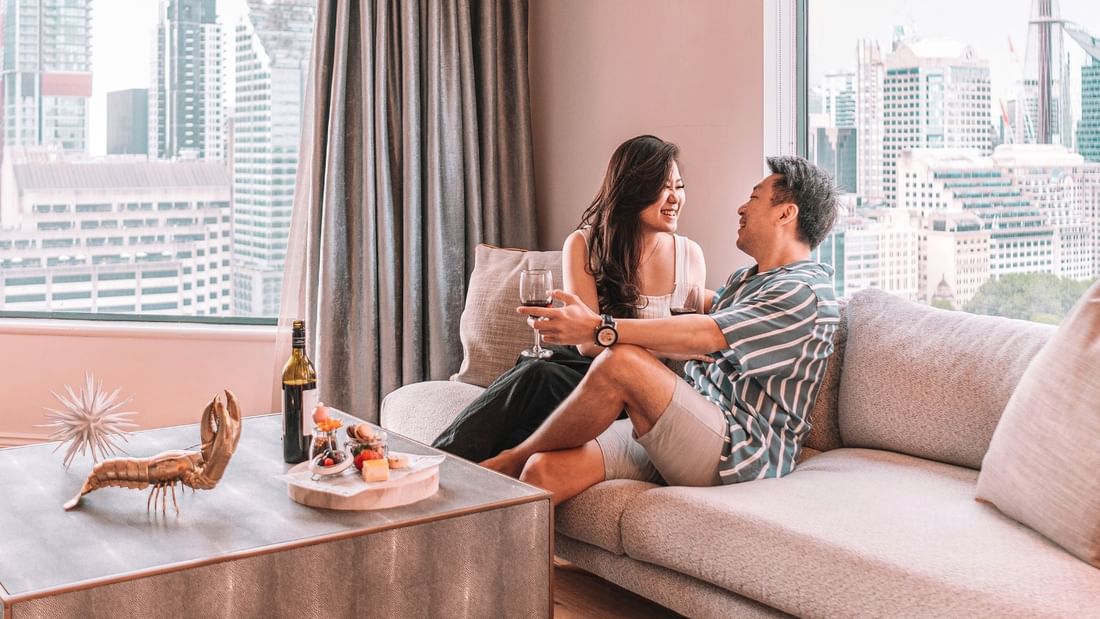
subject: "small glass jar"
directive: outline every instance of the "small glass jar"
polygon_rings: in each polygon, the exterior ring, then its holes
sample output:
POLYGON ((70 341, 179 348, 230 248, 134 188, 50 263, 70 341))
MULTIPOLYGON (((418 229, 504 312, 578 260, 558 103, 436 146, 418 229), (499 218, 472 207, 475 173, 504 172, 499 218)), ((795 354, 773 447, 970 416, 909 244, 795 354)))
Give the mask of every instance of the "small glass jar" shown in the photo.
POLYGON ((319 475, 328 475, 340 473, 350 465, 350 459, 348 454, 340 445, 336 429, 324 430, 315 427, 310 450, 310 470, 319 475))
POLYGON ((373 429, 367 438, 349 437, 347 441, 347 450, 353 459, 356 469, 362 471, 363 460, 378 459, 385 459, 388 455, 388 436, 385 431, 378 429, 373 429))

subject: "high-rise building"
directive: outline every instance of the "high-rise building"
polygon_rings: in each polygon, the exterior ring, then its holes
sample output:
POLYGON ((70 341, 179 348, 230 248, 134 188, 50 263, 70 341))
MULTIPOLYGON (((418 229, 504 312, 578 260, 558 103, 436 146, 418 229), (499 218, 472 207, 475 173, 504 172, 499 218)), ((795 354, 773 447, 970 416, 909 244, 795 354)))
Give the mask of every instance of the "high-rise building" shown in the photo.
MULTIPOLYGON (((1080 280, 1090 279, 1093 275, 1092 268, 1094 245, 1089 210, 1084 189, 1086 164, 1080 154, 1069 152, 1063 145, 1008 145, 997 148, 992 157, 994 164, 1007 175, 1043 216, 1044 222, 1054 229, 1053 249, 1054 271, 1057 276, 1080 280)), ((1088 163, 1088 167, 1100 167, 1088 163)))
POLYGON ((222 47, 221 26, 216 20, 216 0, 160 0, 157 25, 155 29, 152 72, 149 96, 149 155, 161 159, 186 158, 220 159, 224 157, 222 82, 222 47))
POLYGON ((129 89, 120 91, 108 92, 107 97, 107 154, 148 154, 148 89, 129 89))
MULTIPOLYGON (((993 279, 1009 273, 1056 272, 1054 252, 1055 236, 1053 227, 1039 210, 1023 192, 1008 170, 997 165, 992 158, 974 150, 944 149, 914 149, 902 153, 897 162, 898 178, 898 207, 921 219, 921 226, 926 232, 921 238, 930 238, 926 231, 936 231, 937 216, 942 213, 963 213, 973 215, 981 222, 981 229, 989 234, 989 274, 993 279)), ((923 271, 927 276, 922 283, 926 292, 938 282, 941 275, 926 267, 923 271)), ((937 248, 924 248, 920 254, 930 260, 937 248)), ((953 287, 957 297, 963 287, 957 280, 953 287)), ((945 231, 950 231, 951 224, 945 223, 945 231)))
POLYGON ((1052 0, 1032 0, 1021 92, 1024 104, 1017 110, 1026 116, 1017 125, 1017 143, 1059 144, 1072 148, 1072 115, 1070 99, 1069 64, 1064 48, 1063 23, 1058 13, 1058 5, 1052 0))
POLYGON ((0 61, 0 105, 3 145, 7 147, 45 145, 56 145, 66 151, 86 152, 88 139, 88 110, 92 89, 90 24, 91 20, 91 0, 2 0, 0 7, 0 38, 4 52, 0 61))
POLYGON ((908 214, 897 209, 857 209, 857 214, 841 216, 831 232, 813 252, 813 259, 832 265, 834 272, 834 286, 838 296, 850 296, 862 289, 877 288, 914 301, 917 297, 918 255, 917 230, 909 220, 908 214))
POLYGON ((857 152, 857 170, 856 189, 863 201, 872 204, 881 204, 885 198, 883 183, 884 126, 883 91, 885 68, 878 43, 871 40, 861 40, 857 42, 856 100, 855 104, 857 152))
POLYGON ((278 311, 294 195, 301 122, 314 20, 316 0, 248 0, 248 11, 236 28, 236 89, 233 130, 233 212, 234 302, 236 315, 275 315, 278 311))
POLYGON ((923 39, 900 44, 894 53, 885 59, 884 98, 884 148, 883 171, 885 199, 889 206, 898 205, 901 180, 897 174, 897 160, 906 151, 912 149, 976 149, 984 154, 991 153, 990 124, 990 75, 988 62, 977 57, 971 47, 950 41, 923 39))
POLYGON ((227 315, 231 314, 230 181, 228 170, 221 163, 200 161, 138 161, 131 157, 90 158, 64 154, 57 150, 14 148, 6 152, 0 175, 0 310, 203 315, 227 315))
POLYGON ((980 287, 991 278, 990 266, 991 232, 975 214, 964 212, 935 211, 923 218, 918 240, 919 254, 918 265, 919 301, 931 302, 946 291, 950 291, 950 302, 954 308, 961 309, 972 299, 980 287))
MULTIPOLYGON (((836 184, 841 191, 849 193, 856 193, 857 185, 857 140, 855 127, 839 127, 815 126, 812 119, 810 139, 814 163, 833 176, 836 184)), ((814 114, 813 117, 823 117, 823 114, 814 114)))
POLYGON ((1077 125, 1077 150, 1085 159, 1091 162, 1100 162, 1100 59, 1091 55, 1088 62, 1081 67, 1081 115, 1077 125))

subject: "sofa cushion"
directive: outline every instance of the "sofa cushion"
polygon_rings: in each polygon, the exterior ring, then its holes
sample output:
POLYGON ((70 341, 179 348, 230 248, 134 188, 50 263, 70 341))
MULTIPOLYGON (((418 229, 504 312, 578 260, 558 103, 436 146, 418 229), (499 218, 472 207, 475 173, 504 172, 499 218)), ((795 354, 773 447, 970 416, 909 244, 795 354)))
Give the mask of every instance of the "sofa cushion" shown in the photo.
POLYGON ((383 400, 380 411, 380 425, 386 429, 429 445, 458 415, 465 407, 485 390, 481 387, 460 382, 444 381, 424 381, 403 386, 387 395, 383 400))
MULTIPOLYGON (((840 321, 833 337, 834 350, 828 361, 810 418, 812 428, 804 441, 803 446, 815 453, 842 447, 842 442, 839 427, 837 406, 840 378, 844 361, 844 352, 847 336, 847 298, 838 298, 838 304, 840 321)), ((810 456, 802 453, 799 458, 803 459, 810 456)))
POLYGON ((623 546, 628 556, 682 572, 799 616, 817 617, 902 616, 1076 616, 1086 609, 1100 609, 1100 572, 1067 553, 1042 536, 972 498, 977 471, 888 452, 847 448, 828 451, 807 461, 787 477, 712 488, 668 487, 639 494, 622 517, 623 546))
POLYGON ((977 489, 977 497, 991 502, 1007 515, 1034 528, 1085 561, 1100 568, 1100 285, 1100 280, 1088 290, 1040 353, 1033 359, 1012 396, 996 429, 984 461, 977 489))
POLYGON ((459 372, 452 376, 452 380, 486 387, 507 369, 513 366, 521 350, 532 345, 533 335, 524 318, 514 311, 520 305, 518 289, 520 273, 525 269, 548 268, 553 272, 555 288, 562 286, 561 251, 542 252, 499 248, 482 244, 475 249, 475 264, 467 290, 466 302, 460 320, 460 337, 464 356, 459 372))
POLYGON ((555 516, 555 527, 557 531, 572 538, 601 548, 615 554, 623 554, 620 526, 620 519, 630 502, 639 494, 647 490, 658 487, 654 484, 635 480, 609 480, 596 485, 558 507, 555 516))
POLYGON ((856 293, 847 306, 848 333, 838 396, 838 418, 844 446, 880 448, 978 469, 998 420, 1028 363, 1054 331, 1054 327, 1023 321, 944 310, 913 303, 873 288, 856 293))

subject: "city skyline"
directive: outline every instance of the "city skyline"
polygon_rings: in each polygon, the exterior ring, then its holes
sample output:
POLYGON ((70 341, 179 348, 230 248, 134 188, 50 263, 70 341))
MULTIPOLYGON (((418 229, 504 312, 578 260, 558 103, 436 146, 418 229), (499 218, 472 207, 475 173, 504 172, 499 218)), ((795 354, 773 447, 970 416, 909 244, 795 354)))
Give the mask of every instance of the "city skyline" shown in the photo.
MULTIPOLYGON (((809 3, 808 37, 809 52, 808 69, 809 85, 813 88, 823 83, 825 74, 842 71, 856 71, 856 40, 869 39, 878 43, 884 55, 890 52, 896 26, 906 27, 909 35, 919 38, 943 39, 971 46, 978 57, 989 61, 992 90, 991 119, 999 115, 998 101, 1015 99, 1018 78, 1022 74, 1025 58, 1031 0, 1010 0, 994 3, 956 2, 937 0, 915 3, 896 0, 889 2, 867 2, 863 0, 824 0, 809 3), (1009 49, 1009 40, 1013 45, 1015 60, 1009 49)), ((1100 36, 1100 4, 1091 0, 1053 0, 1062 18, 1077 24, 1095 36, 1100 36)), ((1085 55, 1078 45, 1067 38, 1065 49, 1070 58, 1071 99, 1080 100, 1080 67, 1085 55)))
MULTIPOLYGON (((92 96, 89 107, 89 155, 106 155, 106 99, 109 92, 138 88, 151 88, 151 66, 154 35, 157 27, 159 0, 96 0, 92 6, 92 96)), ((232 40, 237 24, 246 11, 246 0, 216 0, 217 12, 222 31, 225 73, 224 78, 223 103, 230 107, 235 99, 234 85, 235 47, 232 40)))

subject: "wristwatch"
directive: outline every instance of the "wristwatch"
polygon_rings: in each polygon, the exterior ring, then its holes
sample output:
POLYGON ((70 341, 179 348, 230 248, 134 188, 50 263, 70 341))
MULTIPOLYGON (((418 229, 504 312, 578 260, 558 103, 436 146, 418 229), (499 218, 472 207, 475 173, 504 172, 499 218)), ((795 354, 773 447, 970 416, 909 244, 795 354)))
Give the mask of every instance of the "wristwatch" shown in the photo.
POLYGON ((618 340, 619 336, 615 324, 615 319, 609 314, 601 314, 602 321, 595 331, 595 340, 596 344, 602 347, 609 347, 615 344, 618 340))

